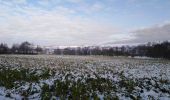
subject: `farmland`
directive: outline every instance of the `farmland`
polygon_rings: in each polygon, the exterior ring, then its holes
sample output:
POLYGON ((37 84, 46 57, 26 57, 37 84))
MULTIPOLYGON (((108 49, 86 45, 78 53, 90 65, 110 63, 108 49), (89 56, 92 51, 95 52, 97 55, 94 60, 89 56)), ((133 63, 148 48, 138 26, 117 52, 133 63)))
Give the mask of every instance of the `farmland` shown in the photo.
POLYGON ((113 99, 117 100, 128 99, 140 99, 144 100, 149 99, 159 99, 161 100, 170 99, 170 61, 162 59, 140 58, 116 57, 94 56, 67 56, 45 55, 0 55, 0 99, 15 99, 19 100, 24 99, 29 99, 34 100, 41 99, 45 100, 54 99, 69 99, 78 100, 76 99, 86 100, 90 99, 95 100, 106 100, 113 99))

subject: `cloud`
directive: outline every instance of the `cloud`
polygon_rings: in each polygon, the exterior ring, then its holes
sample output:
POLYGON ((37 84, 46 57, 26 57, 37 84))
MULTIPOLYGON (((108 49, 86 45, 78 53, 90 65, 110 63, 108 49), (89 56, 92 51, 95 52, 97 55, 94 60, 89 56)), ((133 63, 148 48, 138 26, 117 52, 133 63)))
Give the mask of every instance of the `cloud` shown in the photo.
POLYGON ((133 32, 134 33, 135 33, 136 38, 136 42, 142 42, 157 41, 161 41, 170 40, 170 22, 169 24, 159 25, 148 28, 140 29, 133 32))
POLYGON ((26 0, 13 0, 14 2, 19 4, 23 4, 27 2, 26 0))
POLYGON ((92 4, 84 5, 80 6, 80 11, 82 11, 87 14, 92 14, 103 11, 105 8, 103 4, 99 2, 96 2, 92 4))
POLYGON ((7 4, 13 4, 11 3, 18 4, 26 4, 27 2, 27 0, 0 0, 0 3, 7 4))
POLYGON ((74 3, 79 3, 84 1, 82 0, 66 0, 69 2, 74 3))
POLYGON ((11 10, 10 6, 1 6, 0 8, 4 7, 2 8, 6 11, 2 13, 3 17, 3 18, 0 17, 1 21, 3 19, 4 23, 0 23, 0 38, 1 42, 5 42, 9 44, 18 43, 26 40, 32 42, 36 44, 45 45, 88 45, 97 44, 106 41, 111 38, 114 34, 118 34, 119 30, 119 29, 111 25, 98 21, 88 18, 84 18, 80 16, 74 16, 74 10, 66 8, 62 6, 56 8, 52 10, 45 10, 38 7, 26 6, 12 8, 11 10), (10 15, 12 14, 13 16, 10 15))
POLYGON ((96 3, 92 5, 90 9, 92 11, 99 11, 103 9, 104 8, 102 4, 98 3, 96 3))
POLYGON ((151 27, 139 29, 135 30, 130 32, 129 35, 131 38, 124 40, 113 42, 107 43, 110 44, 138 44, 150 42, 160 42, 170 40, 170 23, 164 23, 166 24, 156 25, 155 25, 151 27))

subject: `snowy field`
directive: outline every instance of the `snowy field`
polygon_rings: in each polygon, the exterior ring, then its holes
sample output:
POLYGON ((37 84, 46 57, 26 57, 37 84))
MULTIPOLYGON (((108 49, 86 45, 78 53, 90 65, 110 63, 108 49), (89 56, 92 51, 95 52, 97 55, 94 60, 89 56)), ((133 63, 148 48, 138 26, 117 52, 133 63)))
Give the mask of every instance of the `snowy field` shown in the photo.
POLYGON ((161 59, 140 58, 140 57, 135 58, 121 57, 113 57, 91 56, 66 56, 44 55, 0 55, 0 100, 7 99, 11 100, 15 99, 17 100, 26 99, 35 100, 39 99, 48 100, 61 100, 65 99, 82 100, 107 100, 111 99, 120 100, 129 100, 133 99, 135 100, 139 99, 144 100, 170 100, 170 61, 161 59))

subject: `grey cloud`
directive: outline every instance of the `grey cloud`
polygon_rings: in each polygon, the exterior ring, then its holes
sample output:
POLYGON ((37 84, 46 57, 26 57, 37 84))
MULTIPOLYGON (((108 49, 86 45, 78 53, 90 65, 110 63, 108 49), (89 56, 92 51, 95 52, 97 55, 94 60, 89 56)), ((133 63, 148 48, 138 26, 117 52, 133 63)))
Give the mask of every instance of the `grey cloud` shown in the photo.
POLYGON ((139 42, 153 42, 151 41, 155 42, 160 41, 170 40, 170 23, 162 25, 158 26, 155 26, 148 28, 137 30, 132 33, 136 33, 135 34, 136 39, 132 41, 139 42))
POLYGON ((170 38, 170 23, 165 23, 167 24, 160 25, 156 25, 151 27, 140 29, 134 30, 136 31, 131 31, 129 35, 131 35, 129 36, 133 38, 131 38, 126 40, 122 40, 114 42, 110 42, 107 44, 137 44, 151 42, 160 42, 168 40, 169 42, 170 38))

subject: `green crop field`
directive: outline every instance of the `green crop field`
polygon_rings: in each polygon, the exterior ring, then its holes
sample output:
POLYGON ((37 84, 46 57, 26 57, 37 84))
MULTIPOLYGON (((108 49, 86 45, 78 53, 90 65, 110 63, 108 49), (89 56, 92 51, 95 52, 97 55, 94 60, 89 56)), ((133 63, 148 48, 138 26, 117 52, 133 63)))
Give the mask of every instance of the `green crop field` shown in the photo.
POLYGON ((149 99, 152 100, 158 99, 163 100, 170 98, 170 61, 161 59, 141 58, 115 57, 93 56, 66 56, 44 55, 0 55, 0 99, 15 99, 19 100, 24 99, 38 100, 36 99, 49 100, 66 100, 64 99, 73 100, 90 100, 113 100, 132 99, 136 100, 140 99, 145 100, 149 99))

